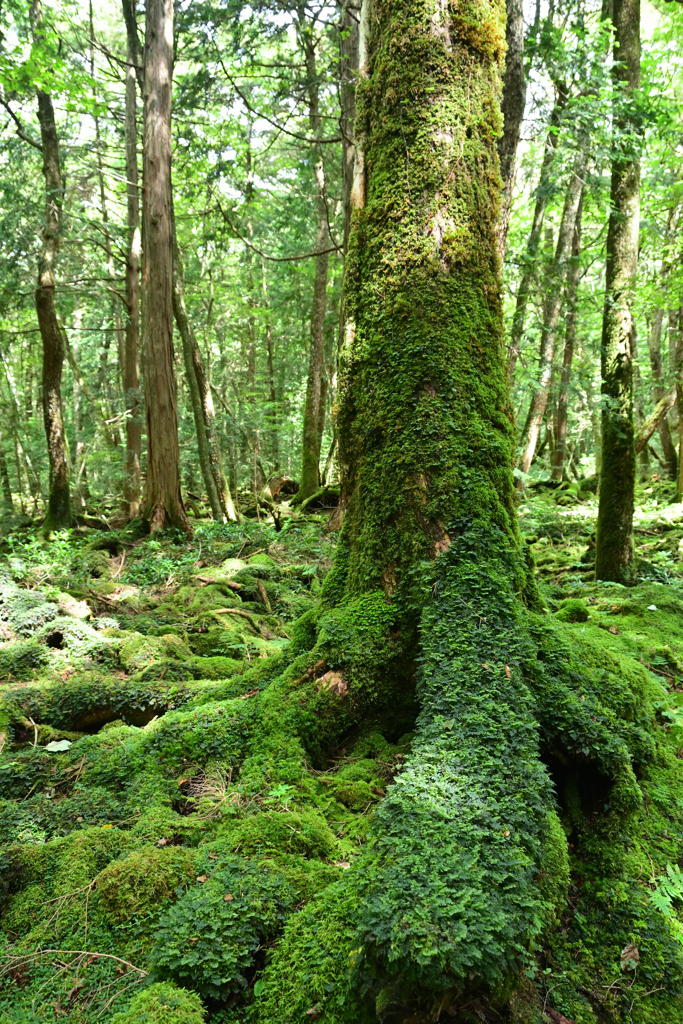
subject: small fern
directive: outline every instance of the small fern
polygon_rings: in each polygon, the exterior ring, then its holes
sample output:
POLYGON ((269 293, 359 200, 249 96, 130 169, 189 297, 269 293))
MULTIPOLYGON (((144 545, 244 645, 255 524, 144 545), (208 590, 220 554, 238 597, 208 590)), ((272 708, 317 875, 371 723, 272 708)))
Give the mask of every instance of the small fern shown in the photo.
POLYGON ((683 872, 678 866, 667 863, 666 873, 656 879, 656 888, 649 895, 651 903, 666 918, 674 938, 683 946, 683 924, 678 918, 675 906, 676 903, 683 903, 683 872))

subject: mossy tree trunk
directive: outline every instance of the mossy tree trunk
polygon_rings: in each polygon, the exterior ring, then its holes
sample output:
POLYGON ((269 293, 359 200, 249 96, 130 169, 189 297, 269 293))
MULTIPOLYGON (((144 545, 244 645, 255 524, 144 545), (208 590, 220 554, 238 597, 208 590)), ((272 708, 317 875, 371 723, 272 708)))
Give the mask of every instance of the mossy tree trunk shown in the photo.
POLYGON ((554 415, 554 435, 555 445, 552 457, 552 481, 562 482, 566 461, 567 447, 568 413, 572 367, 576 338, 576 310, 580 272, 582 201, 580 201, 576 216, 572 245, 571 264, 567 276, 566 301, 565 334, 560 384, 554 415))
MULTIPOLYGON (((344 515, 336 563, 326 585, 326 598, 347 609, 374 609, 391 622, 395 659, 383 678, 410 677, 419 662, 418 692, 421 705, 411 763, 379 809, 370 883, 362 891, 361 929, 374 970, 394 978, 377 998, 385 1013, 393 999, 407 1006, 403 990, 444 987, 471 972, 486 982, 505 973, 513 945, 534 930, 533 864, 540 855, 549 782, 538 758, 514 641, 523 600, 535 594, 516 528, 511 460, 514 443, 503 342, 497 243, 500 181, 496 143, 499 127, 500 68, 504 49, 504 5, 475 0, 456 6, 424 0, 383 0, 373 3, 366 67, 361 50, 354 215, 346 276, 346 329, 340 359, 339 433, 344 515), (475 938, 474 921, 486 916, 487 942, 475 938), (477 866, 461 860, 462 850, 479 850, 477 866), (474 817, 480 813, 493 823, 485 837, 474 817), (509 842, 510 870, 502 865, 500 844, 509 842)), ((367 653, 362 672, 372 672, 372 659, 367 653)))
POLYGON ((148 0, 146 12, 143 171, 144 191, 143 213, 144 259, 143 263, 144 321, 143 335, 146 415, 148 444, 146 502, 145 515, 152 533, 169 526, 191 533, 191 528, 181 498, 177 408, 177 388, 173 358, 173 273, 171 163, 171 95, 173 60, 173 6, 171 0, 148 0))
MULTIPOLYGON (((70 528, 73 521, 70 491, 70 475, 69 456, 64 424, 61 392, 65 347, 62 327, 58 319, 55 303, 55 265, 60 247, 62 223, 63 188, 58 138, 52 99, 50 93, 37 89, 38 117, 40 126, 46 201, 42 243, 38 261, 38 277, 35 300, 43 351, 42 374, 42 400, 49 466, 49 494, 48 509, 43 528, 46 533, 70 528)), ((43 11, 40 0, 34 0, 29 11, 33 36, 36 42, 42 42, 43 11)))
POLYGON ((635 93, 640 83, 640 0, 614 0, 613 13, 615 60, 614 76, 615 96, 614 118, 616 139, 612 161, 611 208, 607 240, 606 287, 601 346, 602 402, 602 461, 596 541, 596 579, 626 584, 634 579, 634 560, 632 530, 636 466, 633 399, 634 300, 637 274, 640 198, 639 130, 634 109, 635 93))

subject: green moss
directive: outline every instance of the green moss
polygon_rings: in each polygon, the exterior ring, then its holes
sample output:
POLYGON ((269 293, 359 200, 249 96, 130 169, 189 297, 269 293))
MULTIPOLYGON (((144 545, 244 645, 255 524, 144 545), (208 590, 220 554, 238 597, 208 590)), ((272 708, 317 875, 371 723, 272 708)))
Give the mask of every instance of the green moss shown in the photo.
POLYGON ((194 993, 178 987, 170 982, 153 983, 133 997, 126 1012, 116 1013, 111 1019, 111 1024, 203 1024, 206 1018, 206 1012, 198 996, 194 993))
POLYGON ((194 880, 194 857, 192 851, 177 847, 144 846, 127 854, 123 859, 112 862, 97 877, 97 891, 107 917, 113 923, 119 923, 139 915, 148 913, 173 896, 175 889, 194 880))
POLYGON ((0 677, 19 679, 30 679, 40 674, 49 661, 49 653, 46 647, 36 639, 10 641, 0 645, 0 677))
POLYGON ((240 851, 248 855, 274 853, 301 854, 309 858, 331 859, 339 854, 339 848, 334 836, 323 816, 315 808, 287 812, 267 811, 251 815, 240 821, 220 827, 215 841, 217 849, 240 851))
POLYGON ((217 863, 208 860, 202 878, 164 914, 160 922, 153 957, 156 971, 194 988, 202 994, 212 997, 222 997, 247 985, 245 973, 252 965, 254 956, 262 941, 273 935, 297 901, 294 893, 284 876, 268 867, 246 859, 234 857, 217 863))
POLYGON ((583 601, 576 599, 566 599, 560 603, 558 610, 555 614, 558 620, 571 623, 588 621, 589 614, 583 601))

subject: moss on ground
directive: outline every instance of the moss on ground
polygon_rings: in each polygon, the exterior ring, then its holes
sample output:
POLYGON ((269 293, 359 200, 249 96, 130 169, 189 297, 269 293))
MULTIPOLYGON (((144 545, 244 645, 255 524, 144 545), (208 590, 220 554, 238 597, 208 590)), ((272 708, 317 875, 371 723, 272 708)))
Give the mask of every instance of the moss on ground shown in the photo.
MULTIPOLYGON (((282 597, 296 583, 304 596, 329 564, 329 539, 317 529, 319 550, 307 526, 308 548, 301 558, 301 537, 272 538, 269 558, 242 558, 231 580, 264 582, 274 615, 197 578, 193 561, 172 602, 163 578, 138 611, 89 598, 91 619, 69 613, 62 579, 25 590, 31 567, 8 572, 4 586, 5 651, 37 650, 36 661, 0 685, 1 712, 10 727, 0 759, 0 906, 5 963, 0 979, 0 1020, 18 1024, 35 998, 41 1021, 162 1021, 294 1024, 315 1016, 331 1024, 386 1020, 415 997, 410 934, 421 935, 427 918, 435 929, 432 946, 421 942, 422 1007, 430 972, 448 972, 469 947, 488 949, 485 931, 466 938, 452 926, 459 912, 442 889, 443 864, 463 870, 470 846, 430 848, 431 814, 456 813, 448 801, 476 800, 482 747, 468 766, 459 747, 457 687, 448 699, 423 673, 421 711, 400 676, 382 681, 385 697, 379 698, 377 671, 396 660, 395 619, 381 595, 357 598, 335 611, 316 603, 292 626, 282 597), (205 625, 196 608, 244 608, 270 641, 249 623, 205 625), (455 755, 466 784, 455 796, 439 791, 444 766, 455 755), (437 752, 429 806, 411 766, 437 752), (399 980, 381 972, 383 943, 400 966, 399 980), (222 652, 237 634, 248 641, 238 659, 222 652), (410 822, 404 807, 430 811, 410 822)), ((590 547, 593 504, 558 505, 539 494, 522 505, 531 548, 544 553, 539 575, 548 612, 538 611, 522 635, 511 622, 509 652, 488 662, 486 628, 466 587, 483 585, 476 575, 443 582, 443 601, 451 592, 477 613, 474 655, 489 676, 489 698, 522 683, 533 696, 538 724, 529 737, 538 747, 556 808, 538 815, 533 856, 515 841, 517 808, 501 804, 498 844, 511 855, 505 880, 479 857, 490 895, 479 916, 484 926, 497 899, 503 915, 532 915, 538 922, 533 941, 489 994, 505 1020, 543 1024, 543 1002, 578 1024, 601 1019, 663 1024, 681 1015, 683 886, 661 910, 667 866, 679 864, 683 839, 683 585, 679 590, 677 520, 645 505, 637 548, 666 538, 667 573, 648 569, 630 589, 594 584, 581 557, 590 547), (636 970, 622 952, 637 949, 636 970)), ((436 674, 451 612, 438 602, 421 629, 428 630, 436 674)), ((172 559, 177 550, 155 543, 148 560, 172 559)), ((481 722, 496 729, 495 704, 485 703, 481 722)), ((471 867, 449 892, 468 893, 471 867)), ((231 555, 226 544, 214 562, 222 574, 231 555)), ((527 766, 513 789, 526 793, 527 766)))

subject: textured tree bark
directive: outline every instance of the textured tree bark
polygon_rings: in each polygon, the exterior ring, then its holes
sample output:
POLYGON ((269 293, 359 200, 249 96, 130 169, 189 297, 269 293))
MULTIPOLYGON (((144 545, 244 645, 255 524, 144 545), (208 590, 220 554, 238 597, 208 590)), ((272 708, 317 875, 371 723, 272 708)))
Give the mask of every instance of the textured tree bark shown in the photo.
POLYGON ((213 516, 216 521, 224 522, 228 519, 235 521, 237 517, 224 472, 215 424, 214 407, 201 353, 194 331, 188 317, 185 304, 184 271, 180 252, 174 230, 173 237, 174 278, 173 287, 173 307, 175 319, 182 342, 186 377, 190 393, 198 445, 200 465, 213 516))
POLYGON ((632 530, 636 465, 633 414, 633 305, 637 275, 640 196, 640 166, 637 150, 639 129, 625 103, 640 86, 640 0, 614 0, 613 11, 615 56, 614 81, 618 90, 615 102, 615 127, 620 137, 619 150, 612 158, 611 211, 607 239, 606 288, 602 335, 601 363, 602 385, 602 460, 596 542, 596 579, 628 584, 634 578, 634 562, 632 530))
MULTIPOLYGON (((315 178, 317 223, 315 251, 321 254, 316 257, 310 329, 309 363, 303 416, 301 481, 297 501, 304 500, 318 488, 320 453, 318 438, 318 425, 320 413, 321 386, 324 356, 324 325, 328 270, 328 255, 324 250, 328 247, 329 235, 325 175, 322 154, 319 147, 315 147, 315 178)), ((320 136, 322 128, 315 49, 311 35, 306 31, 303 10, 299 18, 299 28, 305 59, 308 85, 309 123, 312 136, 316 138, 320 136)))
MULTIPOLYGON (((44 533, 71 528, 73 520, 70 493, 70 472, 68 450, 64 427, 61 390, 65 350, 64 339, 55 306, 55 265, 61 242, 63 189, 58 139, 52 100, 49 94, 39 89, 37 95, 43 157, 46 203, 42 243, 38 260, 38 279, 35 294, 35 302, 43 349, 42 374, 42 401, 49 462, 49 496, 47 513, 43 527, 44 533)), ((33 36, 37 42, 41 37, 42 7, 40 0, 34 0, 29 10, 33 36)))
MULTIPOLYGON (((275 372, 274 365, 274 347, 270 319, 268 318, 265 325, 265 334, 269 392, 269 408, 267 417, 269 422, 271 441, 271 459, 274 473, 278 474, 280 461, 279 446, 279 422, 275 372)), ((267 312, 269 307, 265 261, 262 261, 262 277, 263 305, 267 312)))
POLYGON ((537 187, 532 226, 527 242, 524 260, 524 267, 518 288, 508 351, 508 373, 512 380, 524 333, 528 301, 536 275, 538 255, 548 197, 548 189, 557 146, 557 132, 567 100, 566 90, 561 88, 551 116, 551 122, 545 147, 539 182, 537 187))
MULTIPOLYGON (((141 411, 139 338, 140 330, 140 268, 141 244, 138 181, 136 87, 136 67, 140 62, 139 46, 134 16, 129 9, 127 20, 127 53, 125 115, 126 179, 128 246, 126 254, 125 290, 127 311, 122 372, 124 397, 126 412, 126 450, 124 464, 124 509, 131 520, 139 514, 141 497, 141 442, 142 430, 141 411)), ((124 13, 131 5, 124 0, 124 13)))
POLYGON ((572 365, 576 338, 576 310, 580 269, 582 204, 581 199, 577 210, 572 242, 572 258, 567 277, 565 305, 566 309, 564 349, 559 391, 554 416, 554 429, 555 447, 553 452, 551 479, 556 482, 562 482, 566 459, 568 412, 572 365))
POLYGON ((533 391, 521 443, 522 451, 519 466, 522 473, 527 474, 534 458, 540 430, 546 411, 552 376, 556 340, 564 294, 564 286, 570 264, 572 241, 583 189, 583 179, 588 156, 583 152, 578 152, 566 194, 556 250, 544 302, 544 315, 539 357, 539 366, 536 386, 533 391))
POLYGON ((14 516, 14 503, 5 452, 2 443, 2 439, 0 436, 0 480, 2 495, 2 515, 3 519, 14 516))
POLYGON ((508 0, 506 20, 506 51, 501 110, 503 115, 503 133, 498 141, 501 178, 503 183, 498 238, 498 247, 501 263, 504 263, 510 218, 516 166, 516 155, 520 137, 526 98, 526 80, 524 58, 524 23, 523 0, 508 0))
POLYGON ((145 517, 152 532, 168 527, 175 527, 188 533, 192 532, 181 498, 177 410, 177 391, 173 358, 173 304, 172 199, 171 174, 171 118, 173 50, 173 0, 149 0, 146 7, 143 171, 144 190, 143 215, 145 248, 143 266, 144 313, 143 352, 148 452, 145 517))

